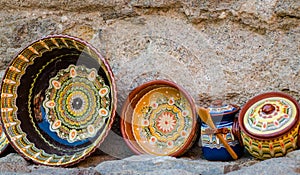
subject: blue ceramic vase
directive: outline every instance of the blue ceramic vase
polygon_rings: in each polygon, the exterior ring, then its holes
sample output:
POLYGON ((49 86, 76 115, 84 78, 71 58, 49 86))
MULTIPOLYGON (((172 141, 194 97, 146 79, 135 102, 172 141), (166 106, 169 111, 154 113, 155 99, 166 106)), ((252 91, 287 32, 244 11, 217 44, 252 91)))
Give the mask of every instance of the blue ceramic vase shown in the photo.
POLYGON ((222 105, 222 101, 217 101, 212 104, 212 106, 208 108, 210 112, 212 119, 214 122, 217 129, 213 130, 203 122, 201 122, 201 142, 203 155, 207 160, 216 161, 228 161, 233 159, 224 146, 221 141, 217 138, 216 133, 221 133, 225 139, 239 157, 243 155, 244 150, 242 145, 241 145, 239 140, 239 136, 235 134, 234 128, 233 126, 235 122, 235 116, 239 110, 239 106, 230 104, 222 105))

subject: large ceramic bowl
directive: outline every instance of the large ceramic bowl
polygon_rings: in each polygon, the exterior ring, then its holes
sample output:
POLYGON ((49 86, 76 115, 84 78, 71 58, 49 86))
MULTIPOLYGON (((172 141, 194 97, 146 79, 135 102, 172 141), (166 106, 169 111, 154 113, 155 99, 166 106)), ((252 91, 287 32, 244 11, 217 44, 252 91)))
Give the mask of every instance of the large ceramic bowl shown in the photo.
POLYGON ((99 146, 106 136, 112 124, 114 118, 116 106, 116 88, 112 71, 107 62, 91 45, 86 42, 74 37, 62 35, 52 35, 34 42, 22 50, 12 61, 4 76, 1 91, 1 118, 5 132, 14 149, 26 158, 40 164, 55 166, 67 166, 78 162, 88 156, 99 146))
POLYGON ((197 117, 193 99, 189 95, 183 88, 173 82, 164 80, 154 80, 138 87, 130 93, 123 107, 121 117, 121 131, 127 145, 137 154, 149 154, 162 156, 166 155, 173 156, 180 156, 191 147, 194 142, 197 135, 197 117))
POLYGON ((297 101, 288 95, 280 92, 270 92, 256 96, 247 102, 242 109, 239 116, 239 123, 241 130, 241 134, 244 146, 248 151, 251 155, 260 159, 264 159, 283 156, 287 153, 298 148, 298 143, 299 114, 299 107, 297 101))

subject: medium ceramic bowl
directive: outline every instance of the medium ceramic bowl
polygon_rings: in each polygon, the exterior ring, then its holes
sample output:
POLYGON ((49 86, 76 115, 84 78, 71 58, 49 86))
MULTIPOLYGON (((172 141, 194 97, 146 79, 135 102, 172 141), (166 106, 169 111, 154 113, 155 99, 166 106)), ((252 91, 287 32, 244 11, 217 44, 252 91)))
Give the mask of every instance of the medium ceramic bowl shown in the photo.
POLYGON ((163 156, 167 155, 172 156, 180 156, 190 148, 194 142, 197 135, 197 117, 193 99, 189 95, 183 88, 173 82, 165 80, 155 80, 150 82, 143 84, 132 91, 129 95, 123 107, 121 117, 121 131, 127 145, 137 154, 149 154, 163 156))
POLYGON ((274 157, 278 157, 283 156, 287 153, 293 150, 297 149, 299 142, 298 143, 299 113, 299 106, 296 100, 286 94, 279 92, 269 92, 254 97, 245 104, 240 113, 239 118, 239 123, 241 130, 241 134, 244 146, 252 156, 261 159, 266 159, 274 157))
POLYGON ((16 55, 10 64, 4 76, 1 91, 1 118, 5 132, 12 146, 24 157, 36 163, 53 166, 69 166, 82 160, 93 152, 103 141, 112 125, 115 113, 116 105, 116 88, 112 71, 108 63, 91 45, 84 41, 74 37, 63 35, 52 35, 33 42, 16 55))

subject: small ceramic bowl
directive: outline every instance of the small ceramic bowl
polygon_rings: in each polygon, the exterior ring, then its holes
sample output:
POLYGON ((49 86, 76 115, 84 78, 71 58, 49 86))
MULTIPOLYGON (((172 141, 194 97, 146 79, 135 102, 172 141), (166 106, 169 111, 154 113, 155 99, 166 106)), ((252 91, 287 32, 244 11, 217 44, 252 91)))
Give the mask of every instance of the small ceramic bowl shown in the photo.
POLYGON ((218 161, 224 161, 233 160, 233 159, 224 146, 220 140, 216 137, 215 133, 222 133, 224 138, 239 157, 243 156, 243 146, 239 143, 239 139, 234 135, 233 127, 235 118, 235 116, 239 110, 239 106, 231 104, 227 104, 223 105, 222 101, 217 100, 208 109, 215 124, 217 130, 213 130, 203 122, 201 124, 201 142, 203 155, 207 160, 218 161))
POLYGON ((121 129, 123 137, 128 146, 137 154, 149 154, 163 156, 167 155, 172 156, 180 156, 190 148, 196 139, 197 133, 197 117, 193 99, 189 95, 183 88, 173 82, 165 80, 153 80, 155 81, 148 82, 134 89, 129 95, 122 109, 121 120, 121 129))
POLYGON ((248 152, 253 156, 260 159, 266 159, 274 157, 278 157, 286 155, 290 151, 297 149, 299 143, 298 139, 299 137, 298 131, 299 125, 299 106, 297 101, 288 95, 280 92, 270 92, 255 96, 246 103, 242 109, 239 116, 239 123, 241 130, 241 134, 244 145, 248 152))

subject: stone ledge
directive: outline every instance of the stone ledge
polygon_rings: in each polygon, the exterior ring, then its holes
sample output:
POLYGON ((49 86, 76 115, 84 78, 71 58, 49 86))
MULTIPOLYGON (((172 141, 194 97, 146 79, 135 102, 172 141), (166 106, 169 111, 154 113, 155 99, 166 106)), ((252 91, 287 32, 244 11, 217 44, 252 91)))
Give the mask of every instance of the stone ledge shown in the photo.
POLYGON ((166 156, 159 157, 147 155, 136 155, 119 160, 114 160, 107 155, 95 155, 89 158, 94 160, 92 163, 86 160, 79 164, 69 168, 51 167, 31 164, 25 160, 19 155, 15 153, 9 154, 5 157, 0 158, 0 174, 12 174, 16 175, 33 174, 56 175, 73 174, 84 174, 95 175, 116 174, 120 175, 131 174, 144 174, 148 175, 161 174, 184 174, 188 175, 197 174, 208 175, 212 174, 217 175, 225 174, 232 175, 237 175, 241 174, 246 175, 259 174, 263 175, 272 174, 277 174, 282 175, 287 174, 291 175, 300 174, 299 162, 300 150, 297 150, 292 152, 288 153, 286 157, 274 158, 262 161, 257 160, 247 156, 237 160, 228 162, 213 161, 209 161, 199 158, 193 160, 189 158, 177 158, 166 156), (85 167, 80 166, 85 162, 87 163, 85 167))

